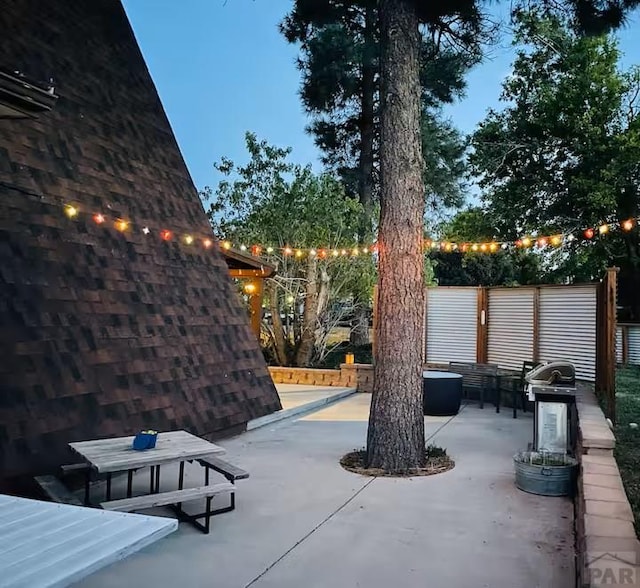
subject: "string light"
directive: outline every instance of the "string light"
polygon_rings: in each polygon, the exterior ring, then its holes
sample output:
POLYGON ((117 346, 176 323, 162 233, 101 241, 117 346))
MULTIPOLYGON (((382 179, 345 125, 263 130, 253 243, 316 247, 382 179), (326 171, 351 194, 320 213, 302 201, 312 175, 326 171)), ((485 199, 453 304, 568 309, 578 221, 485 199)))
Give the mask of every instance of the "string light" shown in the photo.
MULTIPOLYGON (((539 236, 539 232, 533 231, 530 236, 525 236, 515 241, 507 242, 482 242, 458 244, 454 242, 424 239, 423 244, 424 250, 440 250, 448 252, 457 251, 467 252, 468 250, 486 252, 496 252, 500 248, 506 250, 511 246, 528 248, 534 245, 541 249, 551 245, 558 248, 564 242, 570 243, 576 241, 576 236, 570 233, 547 236, 539 236)), ((301 258, 306 255, 323 258, 329 257, 350 256, 354 257, 369 253, 375 254, 379 251, 378 244, 374 243, 370 246, 361 246, 350 248, 335 249, 297 248, 293 249, 289 246, 282 248, 275 248, 271 246, 264 248, 258 244, 248 246, 243 244, 239 245, 239 249, 244 252, 250 250, 253 255, 258 256, 262 253, 263 249, 270 254, 275 253, 278 249, 286 255, 293 255, 297 258, 301 258)), ((640 219, 634 217, 618 221, 614 224, 605 223, 593 226, 582 231, 583 238, 589 240, 594 238, 597 234, 604 236, 616 229, 628 232, 633 230, 640 219)), ((197 241, 202 244, 204 249, 210 249, 214 242, 210 239, 186 234, 181 239, 186 245, 192 245, 197 241)), ((120 232, 124 232, 132 228, 136 230, 136 224, 121 218, 113 219, 113 227, 120 232)), ((82 213, 76 205, 58 202, 67 217, 76 218, 82 213)), ((90 218, 98 225, 104 224, 109 219, 103 214, 99 212, 94 214, 90 214, 90 218)), ((164 229, 159 233, 162 240, 168 241, 173 238, 172 230, 164 229)), ((233 245, 229 240, 221 241, 221 247, 226 250, 232 249, 233 245)), ((138 227, 144 235, 148 235, 151 231, 148 226, 138 227)))
POLYGON ((65 207, 65 211, 66 215, 70 218, 73 218, 77 216, 79 212, 78 208, 72 205, 66 205, 65 207))

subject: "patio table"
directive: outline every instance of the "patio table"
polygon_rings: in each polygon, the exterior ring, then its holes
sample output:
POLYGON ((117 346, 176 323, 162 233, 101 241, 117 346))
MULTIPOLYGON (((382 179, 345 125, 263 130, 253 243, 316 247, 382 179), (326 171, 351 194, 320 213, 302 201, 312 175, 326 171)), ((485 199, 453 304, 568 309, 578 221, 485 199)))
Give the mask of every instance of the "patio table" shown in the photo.
POLYGON ((100 474, 107 474, 107 502, 111 497, 111 474, 126 471, 128 475, 127 496, 131 498, 133 471, 150 466, 150 494, 159 492, 160 466, 166 464, 180 462, 179 487, 182 488, 184 472, 184 461, 191 461, 208 456, 226 453, 222 447, 182 430, 159 433, 155 448, 140 451, 132 449, 133 436, 70 443, 69 447, 80 456, 91 467, 87 469, 85 483, 85 504, 89 505, 89 490, 91 469, 100 474))

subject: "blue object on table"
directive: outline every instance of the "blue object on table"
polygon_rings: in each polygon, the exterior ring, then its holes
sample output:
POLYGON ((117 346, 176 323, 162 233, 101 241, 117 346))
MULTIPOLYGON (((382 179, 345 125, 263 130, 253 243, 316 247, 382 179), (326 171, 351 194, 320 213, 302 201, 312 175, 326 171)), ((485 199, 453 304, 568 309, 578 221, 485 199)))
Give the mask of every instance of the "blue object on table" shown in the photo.
POLYGON ((155 431, 142 431, 135 436, 132 446, 134 450, 144 450, 156 447, 157 436, 159 434, 155 431))

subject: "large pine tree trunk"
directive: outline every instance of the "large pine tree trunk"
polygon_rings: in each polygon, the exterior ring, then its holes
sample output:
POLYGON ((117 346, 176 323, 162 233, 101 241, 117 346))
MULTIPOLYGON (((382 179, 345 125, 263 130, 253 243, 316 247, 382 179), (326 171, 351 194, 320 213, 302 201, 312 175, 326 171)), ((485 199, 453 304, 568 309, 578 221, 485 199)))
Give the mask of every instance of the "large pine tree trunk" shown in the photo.
POLYGON ((379 232, 379 291, 376 327, 376 351, 373 393, 367 443, 367 461, 369 467, 378 467, 390 471, 404 471, 421 466, 424 462, 425 443, 421 385, 424 296, 423 271, 423 228, 424 202, 420 129, 419 38, 418 21, 413 0, 380 0, 381 41, 381 212, 379 232))

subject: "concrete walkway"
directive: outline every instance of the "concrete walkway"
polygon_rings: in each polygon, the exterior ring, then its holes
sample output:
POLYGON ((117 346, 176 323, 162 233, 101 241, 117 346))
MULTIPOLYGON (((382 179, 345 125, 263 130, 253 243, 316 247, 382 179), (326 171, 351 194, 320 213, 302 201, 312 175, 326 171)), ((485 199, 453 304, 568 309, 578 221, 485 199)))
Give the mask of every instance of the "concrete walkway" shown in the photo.
MULTIPOLYGON (((214 518, 208 537, 186 524, 165 540, 84 580, 79 586, 97 588, 149 585, 158 587, 273 588, 571 588, 574 584, 572 503, 568 499, 540 497, 518 491, 514 485, 512 454, 529 442, 533 425, 529 414, 514 420, 508 410, 497 416, 490 406, 481 411, 475 403, 465 407, 455 419, 426 417, 426 431, 435 443, 446 448, 457 464, 452 471, 432 477, 401 479, 364 477, 344 471, 337 462, 344 453, 364 446, 370 395, 357 394, 310 415, 257 429, 222 443, 228 452, 228 459, 251 471, 251 478, 238 482, 237 510, 214 518)), ((187 472, 191 484, 201 483, 202 472, 193 467, 187 472)), ((163 481, 174 482, 174 476, 163 470, 163 481)))

